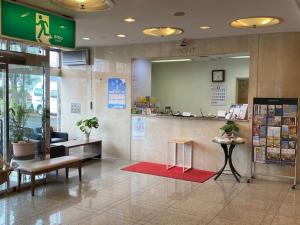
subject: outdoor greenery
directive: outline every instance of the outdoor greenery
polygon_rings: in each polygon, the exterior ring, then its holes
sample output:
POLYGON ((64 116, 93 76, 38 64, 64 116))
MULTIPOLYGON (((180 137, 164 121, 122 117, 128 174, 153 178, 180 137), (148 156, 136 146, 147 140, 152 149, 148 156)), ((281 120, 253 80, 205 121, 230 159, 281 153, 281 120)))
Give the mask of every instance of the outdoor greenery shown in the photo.
POLYGON ((14 143, 18 143, 20 141, 26 141, 26 136, 28 142, 28 137, 30 133, 29 129, 25 127, 27 121, 29 116, 29 110, 25 107, 21 105, 14 105, 9 108, 10 132, 10 135, 14 143))
POLYGON ((225 133, 228 134, 237 134, 237 133, 239 130, 239 128, 234 121, 230 120, 228 120, 225 125, 220 128, 220 130, 224 131, 223 132, 222 137, 225 133))
POLYGON ((87 134, 89 135, 92 129, 93 128, 97 129, 99 126, 99 122, 97 118, 95 117, 92 118, 78 121, 76 124, 78 126, 82 133, 87 134))

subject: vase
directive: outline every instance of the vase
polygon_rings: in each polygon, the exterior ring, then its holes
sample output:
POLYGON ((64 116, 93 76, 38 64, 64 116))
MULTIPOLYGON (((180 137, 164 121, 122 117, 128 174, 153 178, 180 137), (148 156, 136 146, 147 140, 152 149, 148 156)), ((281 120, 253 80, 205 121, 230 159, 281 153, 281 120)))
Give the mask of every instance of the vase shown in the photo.
POLYGON ((85 138, 84 139, 85 141, 89 141, 90 133, 85 133, 85 138))
POLYGON ((13 153, 14 159, 21 160, 29 160, 34 158, 35 157, 34 150, 35 146, 34 143, 22 141, 21 141, 17 143, 13 143, 13 153))

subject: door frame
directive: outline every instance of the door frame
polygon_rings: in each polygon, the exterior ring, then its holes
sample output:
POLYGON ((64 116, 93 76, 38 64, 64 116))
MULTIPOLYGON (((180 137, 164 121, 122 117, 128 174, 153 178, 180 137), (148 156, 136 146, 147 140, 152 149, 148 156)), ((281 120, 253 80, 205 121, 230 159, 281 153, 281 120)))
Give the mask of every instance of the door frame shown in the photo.
MULTIPOLYGON (((3 99, 4 105, 3 109, 3 114, 2 139, 3 157, 5 161, 10 161, 10 157, 11 153, 10 151, 9 132, 9 65, 11 64, 29 66, 43 67, 44 85, 44 97, 45 101, 44 104, 46 111, 45 116, 46 118, 43 125, 44 129, 43 138, 45 142, 44 148, 50 148, 50 104, 49 100, 50 94, 49 92, 50 88, 50 79, 49 56, 49 49, 46 49, 46 53, 45 56, 41 55, 36 55, 20 52, 13 52, 0 50, 0 65, 4 68, 5 72, 3 78, 3 99)), ((45 154, 44 150, 42 154, 45 154)))

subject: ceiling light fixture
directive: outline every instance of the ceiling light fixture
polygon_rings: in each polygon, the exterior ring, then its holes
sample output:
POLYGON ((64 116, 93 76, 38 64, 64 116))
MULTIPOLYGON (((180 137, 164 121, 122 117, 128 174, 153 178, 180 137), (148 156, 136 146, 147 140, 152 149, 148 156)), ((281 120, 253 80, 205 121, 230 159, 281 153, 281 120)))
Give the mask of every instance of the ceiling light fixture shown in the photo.
POLYGON ((151 62, 155 63, 170 62, 183 62, 192 61, 192 59, 167 59, 163 60, 154 60, 151 62))
POLYGON ((187 14, 184 12, 177 12, 173 13, 173 16, 180 17, 180 16, 184 16, 187 14))
POLYGON ((53 4, 57 5, 57 6, 72 10, 79 11, 88 12, 92 12, 99 11, 108 10, 114 7, 115 4, 113 0, 51 0, 53 4))
POLYGON ((125 38, 127 36, 124 34, 117 34, 116 36, 120 38, 125 38))
POLYGON ((164 37, 176 35, 179 35, 185 32, 182 29, 174 27, 153 27, 151 28, 145 28, 143 31, 144 34, 149 36, 164 37))
POLYGON ((131 17, 127 17, 129 18, 125 18, 124 21, 130 23, 136 22, 136 19, 135 19, 131 17))
POLYGON ((211 26, 203 25, 205 26, 200 26, 200 29, 205 30, 211 29, 211 26))
POLYGON ((83 37, 82 39, 87 41, 92 39, 88 37, 83 37))
POLYGON ((250 56, 248 55, 245 55, 241 56, 232 56, 229 58, 236 59, 243 59, 250 58, 250 56))
POLYGON ((272 26, 279 24, 282 21, 278 18, 272 17, 251 17, 247 18, 243 18, 235 20, 230 23, 231 26, 235 28, 258 28, 272 26))

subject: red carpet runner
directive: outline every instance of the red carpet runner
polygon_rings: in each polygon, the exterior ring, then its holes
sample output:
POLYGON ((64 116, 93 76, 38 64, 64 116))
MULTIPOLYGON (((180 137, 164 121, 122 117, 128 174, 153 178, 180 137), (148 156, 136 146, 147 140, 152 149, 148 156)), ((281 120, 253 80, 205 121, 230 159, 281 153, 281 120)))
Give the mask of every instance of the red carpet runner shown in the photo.
POLYGON ((192 169, 184 173, 183 174, 182 167, 174 167, 168 170, 166 169, 166 165, 146 162, 141 162, 124 168, 121 170, 140 173, 153 175, 183 180, 195 182, 202 183, 206 181, 215 175, 216 173, 214 172, 192 169))

